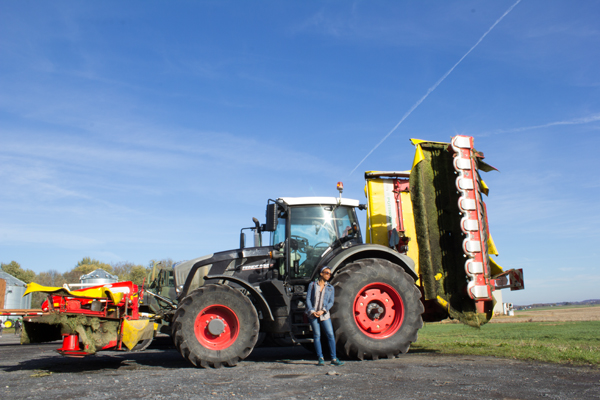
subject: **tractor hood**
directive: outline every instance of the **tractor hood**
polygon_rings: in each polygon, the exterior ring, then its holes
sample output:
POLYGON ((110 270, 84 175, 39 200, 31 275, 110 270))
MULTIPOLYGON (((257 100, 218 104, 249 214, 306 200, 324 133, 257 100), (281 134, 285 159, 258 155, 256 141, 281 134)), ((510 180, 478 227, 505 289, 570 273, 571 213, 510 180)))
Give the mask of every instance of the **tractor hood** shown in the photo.
POLYGON ((212 258, 214 254, 208 254, 210 255, 203 256, 192 260, 182 261, 174 264, 173 268, 175 280, 175 287, 178 289, 185 284, 185 282, 192 268, 196 263, 212 258))
MULTIPOLYGON (((258 262, 262 269, 264 260, 270 259, 270 252, 274 249, 271 247, 250 247, 252 248, 235 249, 212 254, 176 264, 173 266, 175 281, 175 285, 178 297, 185 296, 190 292, 204 284, 205 277, 209 276, 233 276, 246 270, 251 271, 250 265, 258 262)), ((270 264, 265 264, 267 269, 270 264)))

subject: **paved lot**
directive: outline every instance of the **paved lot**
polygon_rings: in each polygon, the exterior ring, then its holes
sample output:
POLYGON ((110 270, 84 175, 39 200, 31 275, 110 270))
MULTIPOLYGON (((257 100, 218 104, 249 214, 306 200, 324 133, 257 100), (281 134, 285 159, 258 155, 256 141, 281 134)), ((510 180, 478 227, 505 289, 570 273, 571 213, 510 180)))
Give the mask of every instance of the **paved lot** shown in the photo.
POLYGON ((106 352, 84 359, 71 359, 60 356, 54 350, 61 346, 58 342, 39 345, 19 345, 15 336, 5 334, 0 340, 0 399, 90 399, 135 398, 165 399, 169 398, 246 399, 536 399, 600 399, 600 372, 599 368, 562 366, 485 357, 461 356, 445 356, 423 353, 410 353, 393 360, 350 362, 341 367, 316 367, 311 354, 301 347, 256 349, 249 358, 234 368, 207 370, 193 368, 164 340, 146 351, 138 353, 106 352))

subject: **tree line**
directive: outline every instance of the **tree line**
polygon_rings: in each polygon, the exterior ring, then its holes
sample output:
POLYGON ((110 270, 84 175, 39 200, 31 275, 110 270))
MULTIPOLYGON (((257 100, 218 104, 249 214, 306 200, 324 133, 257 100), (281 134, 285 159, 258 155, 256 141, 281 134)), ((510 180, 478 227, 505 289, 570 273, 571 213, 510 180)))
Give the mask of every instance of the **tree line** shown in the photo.
MULTIPOLYGON (((156 260, 152 260, 145 266, 128 262, 112 263, 105 263, 89 257, 84 257, 69 271, 62 273, 56 270, 51 270, 43 272, 37 273, 29 269, 24 269, 16 260, 9 263, 0 263, 0 267, 3 271, 28 284, 32 282, 45 286, 56 287, 60 287, 65 284, 80 283, 80 277, 98 269, 101 269, 109 273, 118 277, 119 281, 132 281, 134 284, 141 285, 152 270, 155 263, 162 263, 164 266, 171 267, 173 263, 172 259, 156 260)), ((47 296, 42 293, 33 293, 32 300, 32 307, 36 309, 47 296)))

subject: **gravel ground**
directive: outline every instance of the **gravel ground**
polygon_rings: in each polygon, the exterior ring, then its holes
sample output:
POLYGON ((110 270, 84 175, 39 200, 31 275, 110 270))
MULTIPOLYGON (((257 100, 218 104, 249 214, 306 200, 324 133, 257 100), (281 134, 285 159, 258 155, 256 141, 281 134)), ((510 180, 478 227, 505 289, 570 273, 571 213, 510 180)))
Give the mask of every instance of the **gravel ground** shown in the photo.
POLYGON ((0 340, 0 399, 92 399, 137 398, 161 399, 176 398, 237 399, 505 399, 600 399, 600 370, 596 367, 574 367, 487 357, 461 356, 443 356, 430 353, 410 353, 391 360, 367 361, 349 361, 341 367, 316 367, 312 354, 300 347, 274 348, 259 348, 236 367, 209 370, 193 368, 169 344, 168 337, 140 353, 106 352, 83 359, 71 359, 60 356, 54 350, 60 346, 59 342, 47 344, 19 345, 16 336, 5 334, 0 340))

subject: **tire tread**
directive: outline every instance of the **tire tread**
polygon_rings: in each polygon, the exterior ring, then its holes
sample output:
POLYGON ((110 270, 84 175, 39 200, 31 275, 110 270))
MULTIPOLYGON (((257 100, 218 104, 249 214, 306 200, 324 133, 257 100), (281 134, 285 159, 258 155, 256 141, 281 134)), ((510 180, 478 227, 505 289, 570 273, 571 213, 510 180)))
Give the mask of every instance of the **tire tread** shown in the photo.
POLYGON ((421 315, 424 311, 424 307, 420 299, 422 294, 416 286, 412 277, 399 266, 389 261, 381 259, 362 259, 346 265, 333 279, 336 292, 336 301, 331 311, 331 316, 336 332, 336 342, 340 351, 348 357, 361 360, 365 359, 394 358, 399 354, 407 352, 411 343, 416 341, 418 337, 418 330, 424 326, 421 315), (354 321, 353 306, 354 299, 358 292, 363 287, 365 282, 376 282, 382 280, 394 283, 394 287, 399 291, 404 303, 404 319, 400 328, 391 338, 383 339, 376 339, 370 338, 362 333, 354 321))
POLYGON ((175 346, 184 358, 197 367, 210 368, 219 368, 224 365, 232 367, 249 355, 253 349, 258 339, 259 329, 259 321, 257 312, 249 299, 237 290, 229 286, 214 284, 210 284, 201 287, 193 291, 181 301, 172 323, 172 335, 175 346), (230 347, 242 344, 235 355, 227 355, 227 352, 207 349, 200 344, 187 325, 192 324, 197 314, 193 313, 196 302, 202 303, 207 299, 224 294, 226 299, 238 299, 246 310, 236 311, 239 316, 251 318, 248 324, 240 323, 240 331, 236 340, 230 347))

